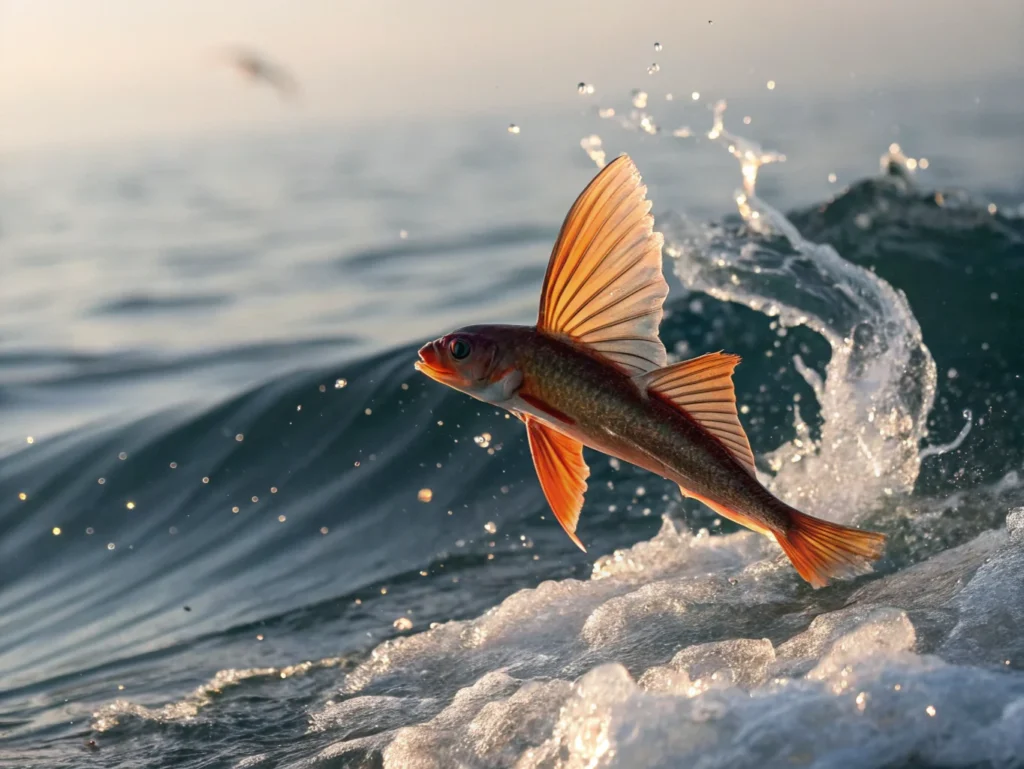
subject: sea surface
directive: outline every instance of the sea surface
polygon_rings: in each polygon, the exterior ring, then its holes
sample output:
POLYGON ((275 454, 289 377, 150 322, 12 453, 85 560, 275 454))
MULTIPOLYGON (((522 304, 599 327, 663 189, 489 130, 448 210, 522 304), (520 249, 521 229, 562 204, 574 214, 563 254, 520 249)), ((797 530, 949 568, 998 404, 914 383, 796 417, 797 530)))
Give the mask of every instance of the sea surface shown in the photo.
POLYGON ((585 94, 552 112, 254 132, 23 152, 0 156, 0 765, 7 767, 401 767, 1024 767, 1024 80, 807 98, 780 89, 715 107, 719 95, 585 94), (800 580, 775 544, 720 519, 659 478, 588 452, 593 473, 579 531, 590 552, 578 552, 546 509, 519 422, 419 376, 412 367, 418 345, 457 326, 480 322, 533 323, 547 257, 564 214, 603 160, 629 151, 649 186, 671 289, 661 336, 675 359, 722 349, 744 356, 734 381, 763 481, 787 501, 828 518, 885 531, 891 542, 875 573, 816 592, 800 580))

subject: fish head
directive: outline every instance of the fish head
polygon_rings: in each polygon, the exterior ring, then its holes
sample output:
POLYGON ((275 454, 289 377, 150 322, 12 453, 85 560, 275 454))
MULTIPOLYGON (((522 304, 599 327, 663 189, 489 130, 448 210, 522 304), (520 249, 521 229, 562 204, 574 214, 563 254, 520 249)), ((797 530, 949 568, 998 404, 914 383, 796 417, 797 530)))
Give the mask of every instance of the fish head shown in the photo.
POLYGON ((418 352, 419 360, 414 363, 416 369, 432 379, 485 402, 499 404, 513 396, 521 383, 522 377, 515 364, 511 345, 505 343, 501 334, 483 325, 456 330, 422 346, 418 352))

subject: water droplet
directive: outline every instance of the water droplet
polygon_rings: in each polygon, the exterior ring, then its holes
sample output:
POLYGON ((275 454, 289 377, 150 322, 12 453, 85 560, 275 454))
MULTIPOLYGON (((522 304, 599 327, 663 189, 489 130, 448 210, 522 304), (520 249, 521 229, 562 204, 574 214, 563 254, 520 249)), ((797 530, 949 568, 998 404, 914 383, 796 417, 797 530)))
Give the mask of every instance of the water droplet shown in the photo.
POLYGON ((432 500, 433 496, 433 491, 429 488, 423 488, 418 491, 417 497, 419 501, 424 503, 428 503, 432 500))
POLYGON ((496 533, 497 529, 495 522, 489 520, 484 526, 485 531, 491 534, 496 533))
POLYGON ((691 93, 691 98, 693 101, 697 101, 700 97, 700 93, 697 91, 695 91, 691 93))
POLYGON ((408 231, 402 228, 399 232, 399 237, 404 240, 408 238, 408 231))
POLYGON ((770 90, 774 90, 776 86, 776 82, 773 80, 768 80, 766 84, 767 89, 770 90))
POLYGON ((347 386, 348 383, 346 379, 340 378, 335 381, 335 389, 342 389, 347 386))
POLYGON ((519 134, 521 129, 517 124, 511 123, 513 124, 509 124, 507 131, 511 134, 519 134))
POLYGON ((400 617, 394 621, 393 626, 400 631, 404 631, 412 629, 413 623, 410 618, 404 617, 400 617))
POLYGON ((279 515, 277 520, 282 523, 283 523, 287 520, 286 515, 282 514, 280 515, 279 515))
POLYGON ((240 508, 237 506, 233 506, 232 509, 232 513, 236 514, 240 512, 240 508))
POLYGON ((997 205, 994 203, 990 203, 987 207, 988 213, 993 215, 997 213, 998 209, 997 205))
POLYGON ((106 484, 105 483, 105 478, 101 477, 97 479, 97 483, 100 485, 106 484))
POLYGON ((27 493, 21 491, 18 495, 19 500, 24 501, 28 500, 27 499, 27 493))
POLYGON ((126 509, 131 510, 135 508, 135 503, 132 501, 128 501, 126 504, 126 509))
POLYGON ((925 709, 926 712, 930 717, 934 717, 936 714, 936 708, 932 705, 928 705, 925 709))
POLYGON ((123 461, 124 460, 126 460, 128 456, 127 452, 121 452, 118 454, 118 458, 123 461))
POLYGON ((240 433, 235 435, 235 440, 238 442, 242 442, 244 439, 244 435, 240 433))
POLYGON ((29 444, 33 444, 34 442, 34 437, 32 436, 27 436, 25 441, 29 444))
POLYGON ((178 465, 177 464, 176 462, 171 462, 169 466, 170 466, 171 469, 176 469, 178 465))
POLYGON ((114 550, 116 546, 115 547, 115 543, 111 542, 107 544, 107 549, 110 551, 114 550))
POLYGON ((324 535, 328 534, 329 530, 328 527, 325 526, 320 528, 320 532, 323 536, 324 535))
POLYGON ((647 74, 651 75, 655 74, 660 71, 660 65, 656 63, 653 63, 647 67, 647 74))
POLYGON ((835 183, 837 180, 837 175, 834 173, 829 173, 828 175, 828 179, 829 183, 835 183))
POLYGON ((595 93, 595 88, 593 84, 589 84, 582 81, 577 84, 577 90, 580 95, 589 95, 595 93))
POLYGON ((643 109, 647 108, 648 96, 647 92, 640 90, 634 90, 632 94, 632 104, 637 109, 643 109))
POLYGON ((52 528, 52 534, 55 536, 59 536, 61 533, 61 528, 56 526, 52 528))
POLYGON ((95 533, 95 531, 93 527, 87 527, 85 531, 86 535, 91 535, 95 533))
POLYGON ((655 52, 661 52, 663 48, 661 43, 659 42, 655 42, 654 44, 654 48, 655 52))

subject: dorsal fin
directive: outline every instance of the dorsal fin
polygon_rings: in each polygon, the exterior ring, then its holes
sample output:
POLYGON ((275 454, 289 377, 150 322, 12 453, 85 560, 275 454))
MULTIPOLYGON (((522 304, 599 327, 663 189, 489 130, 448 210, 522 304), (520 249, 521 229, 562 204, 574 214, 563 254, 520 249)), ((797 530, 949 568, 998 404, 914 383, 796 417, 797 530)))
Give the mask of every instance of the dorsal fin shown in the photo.
POLYGON ((662 235, 652 231, 653 219, 639 173, 628 156, 624 154, 605 167, 583 191, 567 215, 551 255, 542 292, 537 329, 550 334, 568 337, 587 346, 635 375, 665 366, 666 351, 658 336, 663 302, 669 289, 662 273, 662 235))
POLYGON ((643 390, 657 394, 685 412, 722 443, 749 473, 756 478, 754 458, 746 435, 737 414, 732 374, 740 359, 737 355, 715 352, 650 372, 638 378, 638 382, 643 390))
POLYGON ((589 475, 589 469, 582 457, 582 444, 533 418, 526 415, 525 420, 527 428, 529 443, 535 466, 544 494, 556 518, 570 538, 585 553, 586 549, 575 533, 587 486, 586 480, 589 475))

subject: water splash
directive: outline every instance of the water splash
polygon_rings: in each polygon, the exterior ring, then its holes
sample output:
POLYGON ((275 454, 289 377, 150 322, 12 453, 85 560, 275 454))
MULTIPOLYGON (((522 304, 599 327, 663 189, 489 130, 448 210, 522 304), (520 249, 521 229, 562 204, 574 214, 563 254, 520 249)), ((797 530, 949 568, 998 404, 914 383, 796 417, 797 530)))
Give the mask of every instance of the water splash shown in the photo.
MULTIPOLYGON (((727 107, 727 100, 721 99, 713 106, 713 125, 707 135, 709 139, 716 141, 726 148, 740 163, 745 197, 752 197, 755 193, 756 181, 759 170, 762 166, 770 163, 785 162, 787 156, 775 151, 766 151, 756 142, 731 133, 724 127, 724 117, 727 107)), ((745 201, 741 202, 738 196, 736 201, 741 207, 741 214, 744 214, 745 201)), ((744 217, 753 216, 753 209, 747 208, 744 217)))
POLYGON ((750 307, 788 327, 805 326, 822 336, 833 349, 823 379, 795 356, 794 365, 814 391, 822 413, 821 437, 814 441, 808 426, 795 409, 796 438, 765 457, 774 474, 768 485, 789 502, 834 519, 850 520, 863 514, 885 496, 911 492, 922 461, 918 446, 927 433, 926 420, 935 398, 936 368, 904 295, 876 275, 843 259, 831 246, 806 241, 786 217, 756 196, 756 178, 762 166, 785 158, 725 129, 725 101, 716 104, 710 138, 719 142, 740 162, 744 188, 735 197, 745 227, 703 226, 678 215, 665 223, 666 252, 675 258, 675 271, 687 288, 750 307))
POLYGON ((926 457, 943 455, 959 448, 967 437, 973 425, 973 412, 969 409, 963 410, 963 416, 966 421, 959 434, 950 443, 928 446, 920 451, 919 456, 923 461, 926 457))
POLYGON ((606 165, 606 154, 603 148, 603 143, 601 137, 595 133, 580 140, 580 146, 587 154, 590 159, 596 164, 599 169, 606 165))

